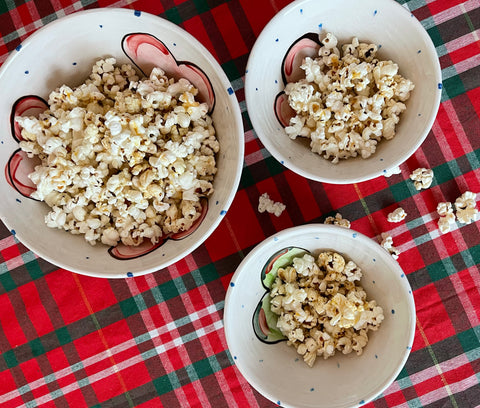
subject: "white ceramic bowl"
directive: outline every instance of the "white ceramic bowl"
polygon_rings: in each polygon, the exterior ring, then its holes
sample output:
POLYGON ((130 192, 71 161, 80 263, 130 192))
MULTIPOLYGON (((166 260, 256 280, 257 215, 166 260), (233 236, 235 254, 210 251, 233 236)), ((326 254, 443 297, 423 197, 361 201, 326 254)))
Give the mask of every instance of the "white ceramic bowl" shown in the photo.
POLYGON ((334 1, 298 0, 285 7, 267 24, 255 42, 248 61, 246 74, 245 89, 247 108, 253 126, 260 140, 273 157, 293 171, 307 178, 323 182, 338 184, 359 182, 374 178, 401 164, 416 151, 428 134, 436 116, 441 98, 441 71, 435 48, 428 34, 417 19, 403 7, 393 0, 342 0, 334 1), (285 87, 281 72, 282 62, 287 52, 296 41, 307 33, 320 34, 320 27, 323 32, 332 32, 338 39, 340 45, 351 41, 352 37, 358 37, 360 41, 374 43, 381 46, 377 55, 381 60, 390 59, 399 65, 400 74, 414 82, 415 88, 406 104, 408 109, 402 114, 395 139, 379 143, 376 153, 368 159, 357 158, 344 160, 335 165, 310 150, 308 143, 302 143, 302 137, 292 141, 285 133, 284 128, 276 117, 274 108, 276 97, 285 87))
POLYGON ((389 253, 373 240, 348 228, 322 224, 312 224, 284 230, 268 238, 252 250, 243 260, 232 277, 226 296, 224 321, 227 344, 236 365, 247 381, 268 399, 284 407, 313 408, 343 408, 360 406, 375 398, 392 383, 406 362, 412 346, 415 329, 415 307, 412 292, 405 274, 389 253), (290 246, 300 247, 312 252, 323 249, 330 249, 342 254, 356 263, 364 271, 360 283, 364 288, 369 299, 375 299, 384 311, 385 319, 377 331, 369 332, 369 340, 362 355, 337 353, 329 359, 318 358, 313 367, 309 368, 295 350, 284 342, 268 344, 258 339, 254 332, 253 317, 257 305, 266 292, 260 278, 262 269, 274 253, 290 246))
POLYGON ((0 86, 2 93, 0 100, 0 166, 7 176, 0 179, 0 215, 2 220, 18 239, 39 256, 63 268, 83 274, 100 277, 124 277, 152 272, 170 265, 190 253, 208 237, 222 220, 234 197, 240 178, 243 163, 244 135, 241 114, 235 94, 226 75, 213 57, 195 38, 179 27, 159 17, 147 13, 124 9, 97 9, 89 11, 78 12, 50 23, 36 32, 13 51, 0 69, 0 86), (143 248, 141 252, 137 251, 112 255, 107 246, 99 244, 92 247, 80 236, 75 236, 62 230, 48 228, 43 221, 49 209, 46 204, 32 200, 21 194, 26 175, 19 175, 14 183, 19 189, 12 188, 12 176, 18 163, 20 167, 26 164, 23 160, 11 160, 18 148, 18 142, 12 136, 10 118, 13 104, 24 96, 33 94, 46 99, 51 91, 63 84, 78 86, 87 78, 94 62, 101 57, 114 56, 118 63, 132 63, 124 50, 130 50, 129 54, 148 75, 154 63, 148 59, 156 55, 155 47, 149 44, 155 36, 169 52, 169 69, 187 70, 193 67, 198 76, 209 79, 213 93, 209 97, 214 103, 212 116, 221 147, 217 159, 218 170, 214 183, 215 192, 209 199, 208 210, 202 222, 194 232, 182 239, 168 239, 159 248, 143 248), (141 44, 136 57, 124 40, 139 33, 147 33, 136 45, 141 44))

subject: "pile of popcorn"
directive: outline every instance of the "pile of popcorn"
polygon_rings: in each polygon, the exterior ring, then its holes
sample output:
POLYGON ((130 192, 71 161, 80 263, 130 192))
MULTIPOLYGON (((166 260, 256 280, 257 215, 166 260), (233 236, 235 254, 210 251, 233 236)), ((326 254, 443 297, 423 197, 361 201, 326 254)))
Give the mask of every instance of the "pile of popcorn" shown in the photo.
POLYGON ((120 242, 126 245, 140 245, 146 238, 155 244, 162 235, 188 230, 201 213, 201 198, 210 196, 213 191, 212 181, 217 170, 215 155, 220 149, 207 105, 196 101, 197 89, 186 79, 175 80, 167 77, 161 69, 155 67, 148 78, 140 79, 130 65, 117 66, 114 57, 96 61, 86 82, 74 89, 64 85, 49 95, 49 109, 37 117, 16 117, 22 129, 23 140, 19 145, 30 157, 39 156, 41 163, 30 176, 37 189, 31 196, 48 204, 52 209, 45 218, 48 227, 64 229, 74 234, 84 234, 86 240, 93 245, 98 241, 113 246, 120 242))
POLYGON ((388 140, 395 136, 395 129, 401 114, 406 108, 404 102, 409 98, 415 84, 398 74, 399 66, 391 61, 382 61, 376 58, 377 46, 373 44, 359 43, 358 38, 353 38, 351 43, 342 45, 342 53, 337 46, 338 42, 333 34, 327 33, 319 50, 317 58, 306 57, 301 67, 305 72, 305 78, 297 82, 288 83, 285 88, 289 104, 296 114, 285 129, 290 138, 294 139, 298 136, 309 138, 312 151, 337 164, 339 160, 359 155, 363 158, 368 158, 375 152, 377 144, 382 138, 388 140))
POLYGON ((362 276, 362 270, 352 261, 347 261, 338 253, 331 251, 320 252, 316 259, 308 253, 301 257, 294 258, 290 266, 278 269, 277 276, 270 290, 270 299, 271 311, 278 315, 277 327, 288 339, 287 344, 294 347, 308 365, 312 367, 318 355, 326 359, 334 355, 337 351, 347 354, 355 351, 359 356, 368 343, 368 330, 377 330, 384 319, 383 309, 373 300, 367 300, 367 296, 359 282, 362 276))

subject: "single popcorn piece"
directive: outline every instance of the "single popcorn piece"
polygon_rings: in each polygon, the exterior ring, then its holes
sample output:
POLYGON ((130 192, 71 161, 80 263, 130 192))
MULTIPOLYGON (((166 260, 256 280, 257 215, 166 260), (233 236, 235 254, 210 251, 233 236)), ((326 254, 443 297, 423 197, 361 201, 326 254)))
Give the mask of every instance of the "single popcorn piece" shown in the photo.
POLYGON ((394 212, 389 213, 387 218, 389 222, 396 223, 401 221, 405 219, 407 215, 407 214, 403 208, 401 207, 400 207, 393 211, 394 212))
POLYGON ((432 183, 433 179, 433 171, 432 169, 422 168, 418 168, 410 175, 410 179, 414 181, 414 185, 417 190, 426 189, 430 187, 432 183))
POLYGON ((258 210, 261 214, 262 213, 266 211, 273 214, 278 217, 282 214, 286 207, 283 203, 279 202, 275 202, 271 200, 268 194, 269 193, 263 193, 259 198, 258 210))
POLYGON ((437 206, 437 212, 440 217, 438 221, 438 226, 442 234, 444 234, 450 231, 451 224, 455 223, 455 216, 451 202, 440 202, 437 206))
POLYGON ((377 330, 384 319, 383 309, 373 300, 368 300, 367 295, 360 284, 362 271, 352 260, 347 261, 341 254, 331 251, 323 251, 315 258, 309 254, 294 258, 290 265, 279 269, 270 290, 270 310, 278 317, 276 326, 288 340, 287 345, 294 347, 308 366, 312 367, 318 357, 328 358, 339 352, 346 354, 354 352, 360 356, 368 341, 368 332, 377 330))
POLYGON ((478 212, 476 205, 476 194, 468 190, 455 200, 455 207, 456 211, 455 214, 459 222, 466 224, 470 223, 476 219, 478 212))
POLYGON ((290 106, 295 112, 284 132, 291 138, 304 137, 310 139, 310 147, 312 151, 335 163, 343 159, 360 156, 365 159, 375 153, 378 143, 384 139, 389 141, 396 135, 396 127, 406 107, 405 103, 414 87, 413 82, 399 75, 399 66, 392 61, 382 61, 377 58, 378 47, 374 44, 360 43, 355 36, 351 43, 340 46, 335 36, 328 32, 321 41, 322 45, 316 58, 306 57, 300 67, 305 73, 305 77, 296 82, 291 82, 286 85, 284 91, 290 106))
POLYGON ((335 217, 331 216, 327 217, 324 222, 324 224, 329 224, 338 225, 343 227, 350 228, 351 224, 349 220, 343 218, 341 214, 340 213, 336 213, 335 217))
POLYGON ((397 166, 390 169, 385 170, 384 172, 384 176, 388 178, 396 174, 401 174, 401 170, 399 166, 397 166))
POLYGON ((37 188, 31 197, 45 202, 52 210, 44 217, 47 226, 66 230, 73 234, 82 234, 92 246, 98 242, 111 246, 121 243, 132 246, 140 245, 145 239, 157 244, 162 236, 188 230, 201 215, 202 202, 213 193, 213 182, 217 169, 215 156, 219 148, 212 119, 208 114, 208 106, 195 100, 199 91, 187 80, 168 78, 163 70, 154 67, 148 78, 140 79, 133 68, 128 64, 117 66, 114 57, 96 61, 86 82, 75 88, 64 85, 52 92, 48 99, 48 109, 37 117, 15 117, 21 127, 23 140, 19 144, 29 157, 36 156, 42 161, 29 176, 37 188))
POLYGON ((437 206, 437 213, 441 216, 445 216, 449 214, 453 214, 453 208, 451 203, 449 202, 439 202, 437 206))
POLYGON ((398 259, 400 253, 398 249, 397 248, 393 246, 393 238, 387 233, 381 233, 381 239, 382 237, 381 245, 385 250, 391 254, 391 255, 395 260, 398 259))

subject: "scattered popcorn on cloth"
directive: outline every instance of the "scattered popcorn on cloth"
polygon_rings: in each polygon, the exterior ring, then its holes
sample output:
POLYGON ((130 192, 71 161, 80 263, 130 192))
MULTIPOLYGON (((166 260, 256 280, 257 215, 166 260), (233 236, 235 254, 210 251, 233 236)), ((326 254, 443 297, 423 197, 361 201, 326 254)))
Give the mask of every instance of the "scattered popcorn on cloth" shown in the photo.
POLYGON ((478 211, 476 207, 476 194, 470 191, 466 191, 466 192, 456 199, 455 204, 456 216, 459 222, 462 223, 467 224, 475 221, 478 211))
POLYGON ((351 224, 349 220, 343 218, 341 214, 340 213, 336 213, 335 217, 331 216, 327 217, 324 222, 324 224, 329 224, 338 225, 343 227, 350 228, 351 224))
POLYGON ((454 204, 454 209, 450 202, 442 202, 437 205, 437 212, 440 217, 438 221, 438 226, 442 234, 449 232, 452 224, 457 220, 461 223, 466 224, 476 221, 478 212, 476 205, 476 194, 470 191, 466 191, 461 196, 457 198, 454 204))
POLYGON ((437 206, 437 212, 440 217, 438 221, 438 226, 441 233, 444 234, 450 231, 450 227, 455 221, 455 216, 451 202, 440 202, 437 206))
POLYGON ((321 41, 322 45, 316 58, 305 57, 301 67, 305 72, 305 77, 299 81, 288 83, 284 90, 290 106, 296 113, 284 130, 292 140, 299 136, 310 139, 311 150, 336 164, 339 160, 359 156, 368 159, 376 150, 377 143, 383 139, 388 140, 393 138, 401 114, 407 108, 404 102, 408 100, 414 87, 413 82, 399 75, 399 66, 390 60, 380 61, 376 55, 378 48, 375 44, 360 43, 355 36, 351 42, 337 47, 338 43, 337 38, 330 32, 321 41))
POLYGON ((269 193, 263 193, 259 198, 258 210, 261 214, 262 213, 266 211, 273 214, 278 217, 282 214, 286 207, 283 203, 279 202, 275 202, 271 200, 268 194, 269 193))
POLYGON ((294 347, 308 366, 312 367, 317 357, 329 358, 337 352, 348 354, 354 351, 360 356, 368 341, 368 330, 377 330, 384 319, 383 309, 373 300, 367 300, 367 296, 360 283, 363 271, 352 261, 348 261, 340 254, 330 251, 320 253, 316 259, 309 254, 294 259, 291 265, 278 269, 277 276, 271 288, 270 295, 271 311, 278 315, 277 327, 288 339, 287 344, 294 347))
POLYGON ((432 169, 422 168, 416 168, 418 169, 414 170, 412 174, 410 174, 410 178, 413 182, 414 180, 414 185, 417 190, 426 189, 430 187, 432 183, 433 179, 433 171, 432 169))
POLYGON ((405 211, 402 207, 400 207, 388 214, 387 220, 390 222, 395 223, 399 222, 405 219, 407 215, 407 214, 405 211))
POLYGON ((386 250, 387 250, 395 260, 398 259, 400 252, 397 248, 393 246, 393 238, 387 233, 381 233, 381 239, 382 237, 381 246, 386 250))
POLYGON ((219 149, 214 127, 206 104, 195 101, 198 90, 184 78, 175 81, 158 68, 154 68, 148 78, 140 79, 131 65, 117 66, 114 57, 96 61, 85 83, 73 89, 65 85, 49 94, 48 109, 37 117, 15 117, 23 131, 20 146, 30 157, 38 156, 42 161, 29 176, 37 190, 30 196, 46 203, 52 209, 44 219, 49 227, 63 229, 75 234, 84 234, 85 239, 93 245, 99 242, 112 246, 120 242, 126 245, 139 245, 146 239, 155 244, 162 235, 188 230, 201 214, 201 198, 209 197, 213 192, 213 180, 217 170, 215 156, 219 149))

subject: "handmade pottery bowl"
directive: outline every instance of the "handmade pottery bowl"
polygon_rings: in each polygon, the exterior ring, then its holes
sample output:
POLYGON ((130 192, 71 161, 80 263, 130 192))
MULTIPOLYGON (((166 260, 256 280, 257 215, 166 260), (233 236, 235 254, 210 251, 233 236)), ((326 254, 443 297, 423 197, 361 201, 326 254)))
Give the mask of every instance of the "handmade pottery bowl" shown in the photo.
POLYGON ((298 0, 285 7, 267 24, 257 39, 248 60, 245 83, 246 104, 254 130, 265 147, 278 161, 291 170, 309 179, 334 184, 343 184, 359 182, 375 178, 400 165, 416 151, 429 133, 438 111, 442 89, 441 69, 434 45, 427 32, 413 15, 394 0, 367 0, 359 3, 354 0, 342 0, 334 2, 311 0, 298 0), (289 113, 282 109, 281 96, 287 82, 295 82, 306 75, 300 67, 305 56, 318 57, 319 41, 317 36, 330 32, 337 37, 339 46, 351 42, 354 36, 361 42, 372 43, 379 47, 377 57, 381 60, 391 60, 399 65, 399 74, 413 82, 415 86, 396 127, 396 134, 393 139, 380 141, 374 154, 365 160, 359 156, 341 160, 337 165, 311 151, 308 138, 297 137, 294 141, 287 136, 285 128, 289 123, 289 113))
POLYGON ((243 260, 233 275, 227 292, 224 317, 225 332, 229 350, 237 367, 250 384, 268 399, 284 407, 338 408, 357 407, 367 403, 384 391, 395 379, 404 365, 411 350, 415 331, 415 305, 410 285, 402 269, 387 251, 371 238, 345 227, 320 224, 313 224, 287 229, 273 235, 256 246, 243 260), (367 299, 374 299, 383 309, 384 319, 377 331, 368 331, 369 340, 361 355, 336 353, 328 359, 319 356, 311 368, 306 364, 296 350, 269 330, 258 311, 259 304, 268 292, 264 282, 265 274, 270 273, 272 264, 291 247, 302 248, 314 254, 328 249, 341 254, 358 265, 364 274, 359 282, 367 294, 367 299))
POLYGON ((168 266, 190 253, 208 237, 222 220, 234 197, 240 178, 243 161, 244 141, 242 119, 236 96, 223 70, 206 48, 183 29, 159 17, 138 11, 123 9, 96 9, 70 15, 50 23, 33 34, 14 50, 0 69, 0 85, 2 92, 0 103, 0 165, 6 174, 0 181, 0 190, 4 197, 0 202, 0 215, 3 222, 20 241, 39 256, 62 268, 91 276, 119 278, 152 272, 168 266), (162 237, 155 245, 148 242, 137 247, 118 245, 112 248, 102 244, 91 246, 80 235, 73 235, 63 230, 48 228, 44 219, 50 207, 29 197, 36 187, 27 177, 36 164, 19 149, 20 129, 13 119, 17 115, 35 115, 45 109, 45 100, 52 91, 64 84, 74 87, 84 82, 97 59, 114 56, 118 64, 131 63, 142 74, 148 75, 154 66, 159 66, 171 77, 189 79, 199 90, 199 96, 208 106, 220 146, 217 156, 217 172, 214 182, 214 192, 202 206, 202 217, 187 231, 162 237))

